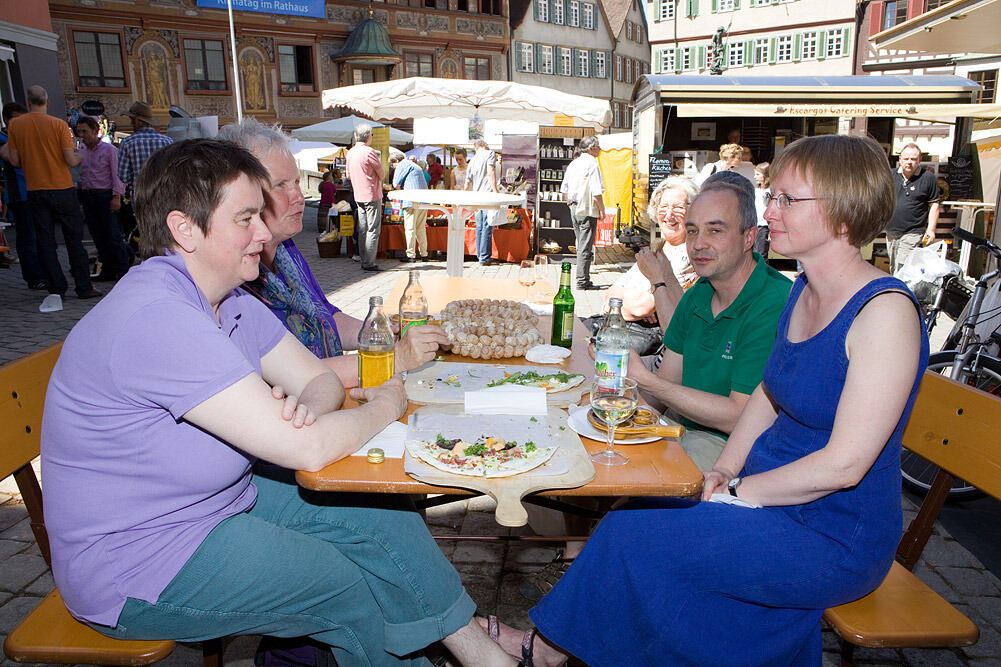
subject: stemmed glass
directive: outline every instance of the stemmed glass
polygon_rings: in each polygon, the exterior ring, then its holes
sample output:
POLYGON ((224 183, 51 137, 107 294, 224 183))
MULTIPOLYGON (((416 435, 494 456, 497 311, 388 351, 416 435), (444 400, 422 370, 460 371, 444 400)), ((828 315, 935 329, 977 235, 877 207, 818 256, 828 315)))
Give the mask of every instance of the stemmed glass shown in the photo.
POLYGON ((520 265, 518 280, 525 287, 526 301, 529 301, 529 287, 536 283, 536 272, 534 260, 523 260, 520 265))
POLYGON ((547 255, 539 254, 534 257, 535 265, 536 291, 533 295, 534 300, 543 304, 546 300, 546 296, 542 290, 542 284, 547 278, 547 271, 549 259, 547 255))
POLYGON ((596 416, 607 425, 607 447, 603 450, 591 452, 591 459, 596 463, 612 466, 623 465, 629 461, 628 457, 613 450, 616 426, 630 418, 636 409, 639 399, 637 383, 634 379, 618 377, 610 378, 595 378, 592 384, 590 395, 590 405, 596 416))

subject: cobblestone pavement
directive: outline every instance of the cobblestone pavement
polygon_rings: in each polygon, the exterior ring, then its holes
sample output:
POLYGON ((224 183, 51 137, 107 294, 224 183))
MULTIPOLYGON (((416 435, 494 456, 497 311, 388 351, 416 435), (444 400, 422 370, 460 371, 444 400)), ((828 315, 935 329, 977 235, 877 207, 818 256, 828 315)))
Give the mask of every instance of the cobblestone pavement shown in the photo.
MULTIPOLYGON (((908 650, 857 650, 858 664, 912 666, 1001 665, 1001 582, 946 532, 938 526, 915 572, 930 586, 972 618, 981 628, 980 643, 965 649, 908 650)), ((528 627, 527 611, 532 606, 517 592, 523 577, 551 560, 554 547, 532 542, 463 542, 441 540, 441 548, 452 561, 482 613, 496 613, 514 626, 528 627)), ((52 589, 53 580, 32 538, 25 509, 11 478, 0 484, 0 641, 52 589)), ((64 311, 51 314, 38 313, 37 307, 44 295, 26 289, 15 266, 0 273, 0 363, 6 363, 60 340, 96 301, 81 301, 69 295, 64 301, 64 311)), ((400 273, 414 267, 427 272, 444 272, 444 262, 410 265, 391 259, 379 260, 384 272, 366 273, 348 257, 319 259, 312 233, 303 232, 296 241, 332 302, 353 316, 364 317, 370 295, 387 295, 400 273)), ((528 529, 499 529, 492 516, 492 501, 479 497, 427 510, 430 531, 440 536, 526 534, 528 529)), ((608 285, 631 264, 631 252, 599 248, 592 278, 598 285, 608 285)), ((240 637, 227 644, 227 663, 250 667, 257 638, 240 637)), ((160 665, 197 667, 202 659, 198 646, 181 646, 160 665)), ((517 277, 518 266, 509 263, 484 267, 466 262, 467 276, 517 277)), ((575 292, 579 316, 601 312, 602 292, 575 292)), ((831 632, 824 631, 824 665, 837 665, 836 642, 831 632)), ((915 507, 905 498, 905 521, 913 515, 915 507)), ((552 282, 558 280, 558 264, 550 266, 552 282)), ((16 664, 3 658, 2 666, 16 664)), ((310 219, 304 228, 314 228, 310 219)), ((949 331, 944 323, 939 330, 949 331)))

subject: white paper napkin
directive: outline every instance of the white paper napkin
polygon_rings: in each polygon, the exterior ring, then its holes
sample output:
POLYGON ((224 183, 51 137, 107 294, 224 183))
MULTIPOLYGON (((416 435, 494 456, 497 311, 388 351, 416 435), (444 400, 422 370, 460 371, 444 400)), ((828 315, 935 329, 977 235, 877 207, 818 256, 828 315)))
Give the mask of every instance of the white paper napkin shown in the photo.
POLYGON ((571 355, 571 350, 560 346, 541 344, 533 347, 527 351, 525 356, 526 360, 535 363, 557 364, 561 362, 571 355))
POLYGON ((762 506, 758 504, 753 504, 739 498, 733 496, 728 493, 714 493, 710 498, 709 502, 712 502, 731 505, 748 508, 761 508, 762 506))
POLYGON ((366 456, 369 449, 374 447, 383 449, 385 458, 402 458, 405 450, 405 441, 407 433, 407 425, 400 422, 394 421, 364 444, 351 456, 366 456))
POLYGON ((475 391, 469 391, 464 394, 464 410, 466 414, 498 414, 521 415, 547 415, 546 391, 541 387, 529 387, 510 385, 502 385, 475 391))

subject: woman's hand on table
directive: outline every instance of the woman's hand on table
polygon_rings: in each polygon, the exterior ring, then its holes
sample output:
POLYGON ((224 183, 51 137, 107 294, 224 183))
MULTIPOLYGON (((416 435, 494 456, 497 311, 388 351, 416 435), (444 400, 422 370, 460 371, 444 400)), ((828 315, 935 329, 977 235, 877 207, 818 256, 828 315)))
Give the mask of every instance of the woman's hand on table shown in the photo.
POLYGON ((283 420, 290 421, 295 428, 299 428, 312 425, 316 420, 316 416, 305 403, 300 403, 297 396, 291 395, 286 395, 283 388, 278 385, 272 386, 272 397, 283 402, 281 416, 283 420))
POLYGON ((708 501, 714 493, 728 493, 728 487, 729 482, 732 477, 716 469, 710 471, 704 472, 704 483, 702 493, 702 501, 708 501))
POLYGON ((419 325, 408 328, 404 335, 395 347, 395 372, 399 373, 416 368, 434 359, 440 346, 451 344, 444 330, 437 326, 431 325, 419 325))
POLYGON ((392 415, 392 421, 403 415, 408 406, 408 401, 402 378, 396 375, 378 387, 360 388, 354 388, 350 390, 351 397, 357 400, 363 400, 370 404, 383 404, 379 411, 383 410, 392 415))

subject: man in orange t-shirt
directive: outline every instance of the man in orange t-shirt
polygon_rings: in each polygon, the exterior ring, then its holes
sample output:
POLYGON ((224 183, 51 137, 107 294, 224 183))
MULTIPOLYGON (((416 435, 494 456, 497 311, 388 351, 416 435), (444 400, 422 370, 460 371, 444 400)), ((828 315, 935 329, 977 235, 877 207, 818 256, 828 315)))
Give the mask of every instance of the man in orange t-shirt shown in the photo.
POLYGON ((69 287, 56 253, 55 223, 61 224, 77 295, 81 298, 94 298, 102 295, 91 285, 88 255, 82 244, 83 219, 76 191, 69 168, 80 164, 81 158, 76 152, 74 139, 66 122, 47 114, 48 94, 42 86, 31 86, 27 90, 28 113, 10 121, 7 149, 11 164, 21 167, 25 176, 29 207, 36 227, 39 258, 45 271, 50 294, 64 295, 69 287))

